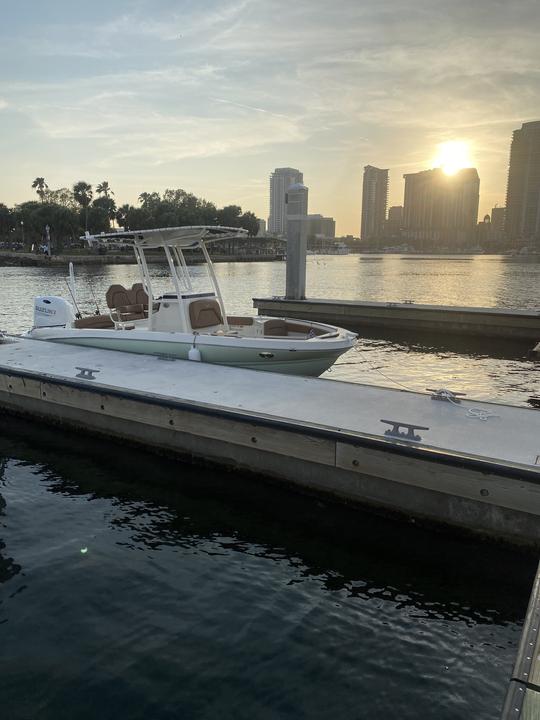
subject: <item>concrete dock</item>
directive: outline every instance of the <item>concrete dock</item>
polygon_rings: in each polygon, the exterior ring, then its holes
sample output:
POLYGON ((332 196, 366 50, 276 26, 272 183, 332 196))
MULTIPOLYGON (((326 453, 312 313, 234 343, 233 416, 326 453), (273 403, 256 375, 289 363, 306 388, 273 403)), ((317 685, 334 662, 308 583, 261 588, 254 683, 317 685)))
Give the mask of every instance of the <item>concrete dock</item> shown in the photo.
POLYGON ((483 533, 517 543, 540 547, 540 414, 537 410, 435 395, 318 379, 280 375, 185 361, 63 345, 18 338, 6 338, 0 344, 0 411, 22 414, 79 429, 244 470, 343 500, 483 533))
POLYGON ((535 720, 540 717, 540 566, 539 566, 533 586, 525 619, 520 643, 506 698, 501 718, 505 720, 535 720))
POLYGON ((361 333, 364 329, 395 329, 413 331, 426 331, 469 336, 516 339, 536 343, 540 335, 540 308, 533 310, 426 305, 409 302, 383 302, 351 301, 309 298, 302 300, 279 298, 254 298, 253 303, 259 314, 280 317, 289 317, 329 323, 361 333))

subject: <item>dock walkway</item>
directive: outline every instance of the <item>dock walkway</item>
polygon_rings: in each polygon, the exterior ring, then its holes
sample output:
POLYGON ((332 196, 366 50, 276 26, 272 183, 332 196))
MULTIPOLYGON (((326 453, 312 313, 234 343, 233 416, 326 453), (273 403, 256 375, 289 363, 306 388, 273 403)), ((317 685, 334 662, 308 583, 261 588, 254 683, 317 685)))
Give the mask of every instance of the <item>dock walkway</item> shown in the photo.
POLYGON ((273 477, 312 491, 465 528, 540 547, 540 414, 537 410, 485 402, 432 399, 432 395, 321 379, 297 377, 206 364, 64 345, 10 337, 0 345, 0 410, 21 413, 156 447, 273 477))

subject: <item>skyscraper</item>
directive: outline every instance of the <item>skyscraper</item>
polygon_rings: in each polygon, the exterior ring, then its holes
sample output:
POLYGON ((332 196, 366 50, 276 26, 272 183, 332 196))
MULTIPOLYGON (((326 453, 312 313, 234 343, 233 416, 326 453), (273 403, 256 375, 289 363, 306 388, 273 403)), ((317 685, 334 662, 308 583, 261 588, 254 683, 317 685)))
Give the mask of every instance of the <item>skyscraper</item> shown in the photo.
POLYGON ((530 240, 534 238, 540 239, 540 121, 523 123, 522 128, 514 131, 511 146, 506 200, 505 233, 508 240, 530 240))
POLYGON ((286 191, 293 185, 299 183, 303 183, 303 173, 296 169, 287 167, 285 168, 276 168, 270 176, 270 208, 268 224, 268 232, 282 235, 286 234, 287 215, 286 210, 286 191))
POLYGON ((392 238, 399 237, 403 221, 403 206, 393 206, 388 209, 388 217, 385 226, 385 237, 392 238))
POLYGON ((361 239, 365 241, 367 240, 381 238, 384 233, 384 226, 386 218, 386 214, 388 193, 388 169, 381 169, 368 165, 364 167, 362 202, 361 223, 361 239))
POLYGON ((405 174, 405 191, 403 213, 403 237, 420 249, 433 249, 445 247, 464 247, 475 242, 479 200, 479 177, 476 168, 464 168, 451 175, 445 174, 441 167, 416 173, 405 174))
POLYGON ((500 232, 503 232, 505 223, 506 209, 505 207, 501 207, 495 206, 491 212, 491 224, 493 228, 500 232))

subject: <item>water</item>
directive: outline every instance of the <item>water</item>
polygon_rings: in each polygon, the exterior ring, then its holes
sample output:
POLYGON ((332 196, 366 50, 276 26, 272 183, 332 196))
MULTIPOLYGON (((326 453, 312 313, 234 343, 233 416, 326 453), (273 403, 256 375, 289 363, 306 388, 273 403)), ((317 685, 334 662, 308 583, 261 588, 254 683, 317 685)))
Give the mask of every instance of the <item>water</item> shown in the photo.
POLYGON ((0 549, 0 634, 3 660, 0 681, 3 717, 52 719, 163 718, 421 718, 425 719, 494 718, 500 708, 516 649, 536 561, 490 545, 443 537, 411 525, 334 507, 238 476, 175 462, 99 442, 11 421, 0 442, 0 519, 2 534, 0 549))
MULTIPOLYGON (((0 624, 2 716, 10 720, 213 718, 416 718, 444 720, 496 717, 501 708, 519 637, 537 559, 485 543, 439 535, 435 531, 302 497, 237 473, 184 464, 106 442, 0 416, 0 624)), ((347 256, 309 259, 308 285, 313 295, 501 306, 536 306, 540 265, 487 258, 427 260, 347 256)), ((480 348, 420 343, 417 339, 368 337, 329 377, 390 384, 395 381, 421 388, 432 383, 463 386, 478 396, 496 397, 523 404, 538 390, 538 365, 525 359, 523 350, 496 346, 496 358, 480 348)), ((0 326, 16 332, 30 326, 33 294, 65 292, 64 273, 50 268, 0 268, 0 326)), ((217 272, 231 311, 249 312, 251 295, 282 293, 283 263, 217 265, 217 272)), ((86 279, 91 276, 98 296, 113 282, 129 284, 138 278, 132 265, 79 271, 82 303, 90 311, 91 297, 86 279)), ((163 268, 154 267, 156 283, 163 282, 163 268)))
MULTIPOLYGON (((349 255, 345 256, 308 256, 307 293, 313 297, 391 301, 413 300, 418 303, 540 309, 540 262, 499 256, 402 256, 349 255)), ((444 387, 484 400, 497 400, 526 406, 540 392, 540 364, 527 358, 530 343, 475 339, 457 339, 450 336, 415 336, 386 331, 378 336, 373 332, 363 334, 356 349, 344 355, 326 376, 333 379, 421 390, 444 387)), ((0 268, 0 328, 16 332, 24 331, 32 325, 33 295, 47 293, 68 296, 64 269, 41 268, 0 268)), ((284 293, 285 264, 281 262, 267 263, 223 263, 215 266, 228 311, 239 314, 253 314, 252 298, 257 296, 280 295, 284 293)), ((77 268, 79 294, 82 310, 91 314, 95 308, 91 287, 102 306, 106 289, 114 282, 129 286, 140 279, 135 265, 77 268)), ((169 289, 167 268, 160 266, 151 266, 155 292, 169 289)), ((197 276, 196 287, 203 287, 204 267, 193 268, 197 276)))

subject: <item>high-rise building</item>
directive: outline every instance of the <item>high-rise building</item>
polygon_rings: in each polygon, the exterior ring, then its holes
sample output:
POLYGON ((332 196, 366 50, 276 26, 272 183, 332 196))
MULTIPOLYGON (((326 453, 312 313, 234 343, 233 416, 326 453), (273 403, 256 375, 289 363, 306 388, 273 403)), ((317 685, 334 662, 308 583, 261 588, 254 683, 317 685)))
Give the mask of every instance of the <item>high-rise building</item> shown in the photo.
POLYGON ((529 240, 535 238, 540 239, 540 121, 523 123, 521 128, 514 131, 511 145, 507 189, 505 227, 505 233, 508 240, 529 240))
POLYGON ((385 226, 385 237, 390 238, 399 237, 403 222, 403 206, 393 206, 388 209, 388 217, 385 226))
POLYGON ((361 239, 365 241, 382 237, 384 233, 388 194, 388 169, 381 169, 368 165, 364 169, 362 200, 361 223, 361 239))
POLYGON ((333 239, 335 238, 335 220, 330 217, 325 217, 320 214, 311 214, 307 216, 307 231, 308 239, 318 236, 333 239))
POLYGON ((276 168, 270 176, 270 209, 268 223, 268 229, 270 233, 281 235, 286 235, 286 230, 287 216, 286 209, 286 193, 291 186, 298 183, 303 183, 303 173, 296 169, 287 167, 285 168, 276 168))
POLYGON ((479 200, 479 177, 476 168, 464 168, 451 175, 445 174, 441 167, 416 173, 405 174, 405 191, 403 213, 403 238, 420 249, 464 247, 475 242, 479 200))
POLYGON ((505 224, 506 207, 499 207, 495 206, 497 207, 492 208, 491 215, 491 223, 492 229, 498 232, 503 232, 505 224))

